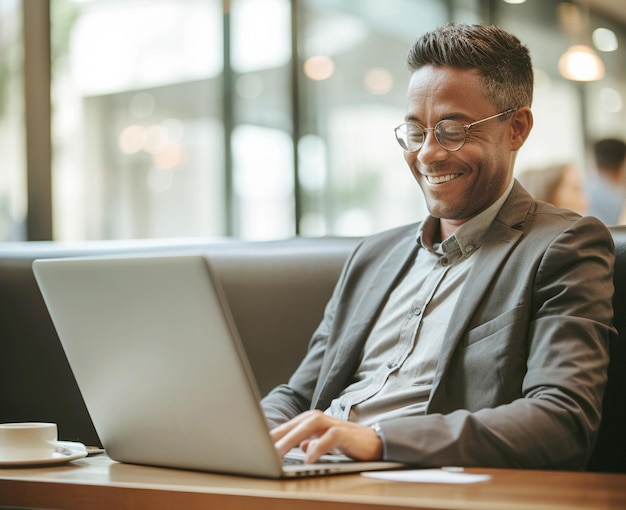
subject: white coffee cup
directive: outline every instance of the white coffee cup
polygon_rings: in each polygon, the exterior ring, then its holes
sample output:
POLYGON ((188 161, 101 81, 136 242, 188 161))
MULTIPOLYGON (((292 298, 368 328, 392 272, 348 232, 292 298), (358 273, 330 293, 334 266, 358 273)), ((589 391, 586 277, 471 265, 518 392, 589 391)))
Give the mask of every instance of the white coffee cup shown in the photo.
POLYGON ((8 462, 19 461, 28 461, 48 459, 52 457, 57 443, 58 433, 56 423, 50 423, 28 422, 26 423, 6 423, 0 424, 0 461, 8 462))

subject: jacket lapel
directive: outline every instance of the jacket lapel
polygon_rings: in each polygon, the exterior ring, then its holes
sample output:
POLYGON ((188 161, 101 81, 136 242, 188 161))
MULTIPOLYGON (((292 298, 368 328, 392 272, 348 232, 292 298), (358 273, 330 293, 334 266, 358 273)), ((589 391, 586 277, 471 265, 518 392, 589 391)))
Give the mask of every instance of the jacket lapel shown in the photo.
POLYGON ((453 354, 466 330, 473 315, 489 290, 496 275, 524 233, 519 227, 527 215, 532 203, 532 197, 516 182, 511 193, 486 234, 480 252, 471 269, 452 315, 453 319, 448 327, 438 362, 431 394, 431 400, 438 389, 443 376, 447 369, 453 354))

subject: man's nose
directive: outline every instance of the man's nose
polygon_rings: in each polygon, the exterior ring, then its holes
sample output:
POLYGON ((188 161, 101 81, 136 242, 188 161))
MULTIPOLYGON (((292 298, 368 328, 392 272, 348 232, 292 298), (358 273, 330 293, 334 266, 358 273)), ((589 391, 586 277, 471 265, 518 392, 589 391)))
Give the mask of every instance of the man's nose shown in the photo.
POLYGON ((425 136, 423 144, 419 150, 417 156, 418 160, 424 165, 428 165, 434 162, 444 160, 449 156, 449 152, 440 145, 435 136, 433 130, 425 131, 425 136))

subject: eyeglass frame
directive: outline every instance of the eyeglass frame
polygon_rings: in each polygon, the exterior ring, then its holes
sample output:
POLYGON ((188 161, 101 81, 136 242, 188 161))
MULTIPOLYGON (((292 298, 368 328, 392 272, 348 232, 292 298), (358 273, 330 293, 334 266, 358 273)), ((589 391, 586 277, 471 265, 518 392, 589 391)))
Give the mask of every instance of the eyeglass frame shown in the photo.
POLYGON ((453 119, 443 119, 437 122, 434 127, 426 128, 418 124, 410 122, 405 122, 394 128, 394 132, 397 142, 405 152, 415 153, 419 151, 423 146, 426 140, 427 133, 432 131, 437 142, 442 148, 449 152, 455 152, 461 149, 465 145, 470 128, 476 125, 496 118, 513 112, 519 109, 519 106, 473 122, 465 125, 453 119), (456 122, 464 128, 464 139, 461 145, 457 148, 453 149, 449 149, 443 146, 435 133, 438 125, 446 121, 456 122), (400 140, 397 133, 400 128, 405 125, 409 125, 420 128, 424 134, 424 139, 418 148, 414 150, 405 149, 400 140))

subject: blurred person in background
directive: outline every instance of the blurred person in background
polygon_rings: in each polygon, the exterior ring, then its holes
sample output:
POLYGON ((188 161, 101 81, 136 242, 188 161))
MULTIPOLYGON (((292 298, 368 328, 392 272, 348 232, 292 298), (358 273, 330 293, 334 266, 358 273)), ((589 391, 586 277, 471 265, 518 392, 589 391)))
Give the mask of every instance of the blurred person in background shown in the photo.
POLYGON ((589 206, 589 201, 585 191, 583 175, 574 165, 567 163, 561 163, 542 168, 527 170, 518 176, 518 180, 522 185, 535 199, 550 203, 557 207, 571 210, 583 216, 588 214, 589 206))
POLYGON ((596 172, 589 180, 587 188, 587 194, 590 202, 589 215, 595 216, 607 225, 620 224, 620 218, 623 214, 626 195, 626 142, 613 138, 606 138, 595 142, 593 146, 593 153, 596 172))

